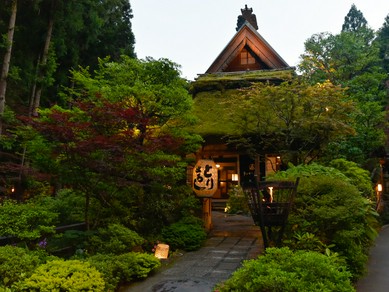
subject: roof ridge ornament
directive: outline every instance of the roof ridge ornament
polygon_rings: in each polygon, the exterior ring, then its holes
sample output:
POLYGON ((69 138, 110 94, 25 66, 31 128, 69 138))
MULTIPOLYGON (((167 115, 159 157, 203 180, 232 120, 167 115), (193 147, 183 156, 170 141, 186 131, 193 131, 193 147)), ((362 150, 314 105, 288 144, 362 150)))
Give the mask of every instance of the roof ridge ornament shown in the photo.
POLYGON ((257 31, 258 29, 257 21, 256 19, 256 15, 252 13, 253 11, 253 9, 252 8, 248 8, 246 4, 244 9, 241 9, 241 13, 243 14, 238 16, 236 31, 238 31, 243 25, 246 21, 250 23, 257 31))

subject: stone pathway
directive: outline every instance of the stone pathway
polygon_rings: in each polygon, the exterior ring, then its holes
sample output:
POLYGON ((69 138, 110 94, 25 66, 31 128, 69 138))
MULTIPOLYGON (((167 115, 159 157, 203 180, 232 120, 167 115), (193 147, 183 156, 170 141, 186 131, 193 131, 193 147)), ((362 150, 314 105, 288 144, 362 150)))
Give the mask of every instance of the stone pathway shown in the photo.
POLYGON ((243 260, 255 258, 263 251, 262 242, 259 228, 254 225, 251 216, 233 215, 227 215, 217 212, 212 212, 214 227, 204 246, 200 250, 186 253, 181 256, 171 259, 172 263, 153 276, 149 277, 144 281, 133 284, 127 287, 124 287, 119 291, 144 292, 212 292, 215 285, 229 278, 234 271, 240 267, 243 260))
POLYGON ((370 253, 370 256, 367 268, 368 268, 368 272, 366 276, 359 280, 356 288, 357 292, 385 292, 389 291, 389 269, 388 271, 389 263, 389 225, 383 226, 375 243, 370 253))

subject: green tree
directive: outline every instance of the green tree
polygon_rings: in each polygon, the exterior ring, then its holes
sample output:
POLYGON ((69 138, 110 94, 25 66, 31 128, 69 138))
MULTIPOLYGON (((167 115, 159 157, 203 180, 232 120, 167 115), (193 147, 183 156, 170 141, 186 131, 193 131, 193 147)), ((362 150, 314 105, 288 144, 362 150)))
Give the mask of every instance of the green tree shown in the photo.
MULTIPOLYGON (((80 65, 93 68, 98 68, 98 58, 110 55, 113 60, 119 58, 120 54, 124 53, 134 58, 134 36, 131 29, 132 10, 128 1, 58 0, 26 0, 10 1, 6 0, 6 5, 0 5, 0 33, 4 33, 0 42, 0 65, 3 69, 9 66, 6 78, 1 79, 0 92, 4 93, 4 103, 0 103, 4 111, 1 117, 5 129, 14 127, 17 121, 13 118, 16 113, 25 115, 29 114, 38 115, 37 108, 55 104, 65 105, 66 101, 61 99, 58 93, 64 86, 72 86, 69 78, 69 70, 80 65), (8 20, 14 20, 16 9, 10 10, 17 5, 18 16, 13 29, 9 30, 8 20), (13 32, 13 42, 8 40, 7 32, 13 32), (8 52, 12 43, 12 59, 8 52), (5 104, 5 89, 7 87, 7 101, 5 104)), ((14 179, 18 177, 19 184, 25 170, 26 150, 19 139, 5 130, 1 143, 1 152, 4 157, 12 157, 4 161, 6 170, 2 180, 7 182, 11 172, 14 179), (14 165, 13 171, 9 171, 10 164, 14 165), (19 173, 13 176, 18 167, 19 173)))
POLYGON ((345 18, 344 22, 342 26, 342 32, 350 31, 351 32, 355 32, 361 29, 366 29, 367 27, 367 21, 360 10, 358 10, 354 3, 352 5, 348 13, 345 18))
POLYGON ((0 135, 1 137, 3 126, 3 117, 5 109, 6 97, 7 82, 12 51, 13 43, 13 38, 15 29, 15 25, 17 12, 17 0, 13 0, 11 3, 11 14, 9 19, 8 30, 5 46, 6 48, 2 65, 1 73, 0 78, 0 135))
POLYGON ((353 129, 350 123, 349 112, 354 110, 352 103, 345 101, 344 90, 328 82, 320 84, 312 85, 296 80, 292 82, 285 82, 277 86, 268 84, 258 84, 245 91, 243 95, 236 96, 234 102, 234 111, 231 116, 237 126, 239 133, 243 133, 243 138, 230 138, 231 142, 240 143, 251 152, 260 153, 272 153, 282 153, 285 158, 289 155, 289 161, 296 164, 306 162, 318 156, 323 150, 327 144, 341 136, 353 134, 353 129))
MULTIPOLYGON (((129 2, 124 0, 102 1, 84 0, 80 1, 72 0, 18 0, 18 19, 16 23, 8 84, 8 96, 7 103, 15 110, 20 113, 28 110, 29 104, 32 110, 41 104, 45 106, 51 103, 58 103, 58 91, 64 85, 68 85, 69 70, 79 66, 97 68, 98 59, 108 56, 117 61, 122 53, 135 58, 134 46, 135 40, 131 26, 132 10, 129 2)), ((9 5, 0 5, 0 14, 3 19, 10 19, 9 5)), ((8 32, 8 24, 0 20, 0 32, 8 32)), ((1 42, 0 51, 1 57, 5 52, 5 43, 1 42)))
MULTIPOLYGON (((192 100, 185 87, 187 83, 178 76, 177 65, 167 60, 156 61, 151 59, 144 61, 123 57, 122 62, 110 62, 101 59, 99 70, 92 76, 85 68, 73 72, 74 87, 67 90, 63 95, 71 103, 72 109, 64 109, 58 106, 42 111, 40 119, 32 119, 32 125, 46 140, 49 149, 48 153, 55 162, 51 173, 53 180, 85 193, 86 221, 98 224, 102 220, 114 217, 125 225, 131 226, 137 230, 141 228, 159 228, 166 222, 178 215, 179 206, 184 204, 189 188, 184 184, 185 172, 185 163, 182 158, 188 153, 187 139, 191 137, 184 129, 191 122, 190 113, 192 100), (95 214, 91 219, 90 214, 95 214)), ((40 159, 40 154, 29 152, 29 156, 33 165, 43 170, 47 169, 45 159, 40 159)), ((195 142, 195 136, 190 140, 195 142)))
POLYGON ((385 142, 384 130, 385 126, 385 108, 387 95, 385 87, 386 74, 381 65, 379 45, 374 40, 374 33, 367 25, 366 21, 361 12, 352 6, 343 26, 342 32, 337 35, 323 33, 315 35, 306 41, 304 53, 299 68, 305 78, 312 84, 328 80, 345 88, 349 99, 356 103, 356 110, 350 113, 355 125, 356 135, 341 139, 330 144, 330 158, 341 157, 361 163, 365 162, 368 158, 375 155, 383 146, 385 142))
POLYGON ((382 65, 384 68, 386 73, 389 73, 389 14, 385 17, 385 21, 382 26, 379 30, 377 34, 377 38, 376 41, 378 42, 379 46, 379 52, 380 60, 381 58, 383 64, 382 65))

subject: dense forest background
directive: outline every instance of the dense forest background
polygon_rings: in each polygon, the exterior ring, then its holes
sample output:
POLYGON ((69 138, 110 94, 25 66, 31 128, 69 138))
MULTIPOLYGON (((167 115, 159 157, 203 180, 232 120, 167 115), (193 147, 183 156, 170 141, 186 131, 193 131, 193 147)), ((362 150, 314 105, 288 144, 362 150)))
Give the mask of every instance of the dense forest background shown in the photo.
MULTIPOLYGON (((3 167, 3 185, 9 185, 7 174, 19 170, 26 165, 26 153, 31 155, 23 141, 32 140, 14 132, 20 122, 15 116, 36 117, 55 104, 68 110, 90 93, 93 82, 110 82, 127 80, 130 93, 124 92, 136 101, 137 107, 152 124, 166 129, 169 119, 180 117, 191 121, 188 93, 181 90, 188 88, 188 82, 180 79, 179 65, 167 60, 137 60, 135 52, 135 38, 131 26, 132 12, 130 2, 125 0, 98 1, 90 0, 3 0, 0 9, 0 58, 1 73, 0 86, 0 130, 3 160, 13 160, 12 172, 9 164, 3 167), (107 68, 120 63, 129 75, 120 80, 119 71, 107 73, 107 68), (146 104, 141 99, 147 96, 153 100, 153 104, 146 104), (161 86, 169 88, 162 91, 161 86)), ((387 115, 389 60, 389 16, 384 20, 381 28, 377 31, 372 30, 361 12, 354 4, 347 15, 339 34, 320 33, 314 35, 306 41, 298 69, 301 78, 310 84, 323 84, 327 82, 345 89, 347 101, 354 104, 354 109, 348 117, 352 135, 345 135, 321 149, 322 159, 342 158, 353 161, 370 170, 374 168, 371 163, 386 155, 387 133, 387 115)), ((199 139, 181 132, 179 135, 188 149, 190 142, 197 141, 192 145, 194 149, 199 139)), ((330 125, 331 130, 336 131, 336 124, 330 125)), ((93 89, 93 94, 98 95, 98 89, 93 89)))
POLYGON ((42 0, 20 0, 14 1, 2 0, 0 7, 0 30, 2 34, 0 45, 2 72, 1 86, 2 92, 6 89, 6 105, 20 113, 36 114, 37 108, 64 102, 57 96, 62 86, 70 86, 69 69, 76 69, 80 66, 95 69, 98 63, 98 58, 110 57, 112 61, 117 60, 123 54, 131 57, 135 57, 134 47, 135 39, 131 26, 132 10, 128 0, 101 1, 85 0, 80 1, 42 0), (4 71, 4 67, 10 61, 8 74, 4 71), (4 86, 4 78, 8 84, 4 86))

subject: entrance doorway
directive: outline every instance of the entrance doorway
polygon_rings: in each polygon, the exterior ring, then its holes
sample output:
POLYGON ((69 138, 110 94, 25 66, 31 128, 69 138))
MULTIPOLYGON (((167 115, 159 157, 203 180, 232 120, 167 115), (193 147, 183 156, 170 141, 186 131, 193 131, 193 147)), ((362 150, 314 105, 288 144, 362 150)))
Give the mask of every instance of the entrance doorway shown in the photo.
POLYGON ((214 199, 228 199, 228 193, 231 188, 239 183, 238 163, 238 159, 237 155, 232 157, 219 157, 214 160, 218 169, 218 175, 219 179, 218 184, 218 188, 217 192, 213 196, 214 199))

